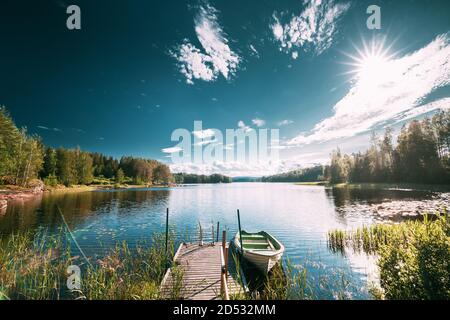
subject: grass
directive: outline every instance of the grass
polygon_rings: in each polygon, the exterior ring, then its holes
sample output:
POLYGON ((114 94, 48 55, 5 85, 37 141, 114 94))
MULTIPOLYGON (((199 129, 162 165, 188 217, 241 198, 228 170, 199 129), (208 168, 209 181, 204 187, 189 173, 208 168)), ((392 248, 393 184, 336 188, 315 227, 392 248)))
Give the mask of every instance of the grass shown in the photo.
MULTIPOLYGON (((137 245, 135 249, 131 250, 126 243, 120 243, 107 255, 96 261, 89 262, 83 261, 78 257, 72 256, 66 239, 62 232, 58 235, 49 236, 44 230, 37 234, 25 233, 16 233, 1 239, 0 252, 0 299, 21 299, 44 300, 75 299, 100 300, 126 300, 157 299, 161 298, 159 286, 166 270, 165 241, 164 235, 154 235, 149 244, 144 242, 137 245), (81 269, 81 290, 67 290, 67 268, 71 265, 78 265, 81 269)), ((179 298, 180 286, 175 286, 174 292, 169 295, 171 299, 179 298)), ((171 240, 169 246, 170 258, 173 254, 173 241, 171 240)), ((176 272, 178 284, 182 279, 182 273, 176 272)))
POLYGON ((327 185, 327 182, 325 181, 318 181, 314 182, 296 182, 295 185, 310 186, 322 186, 327 185))
POLYGON ((446 192, 450 191, 450 185, 444 185, 437 184, 429 185, 431 184, 411 183, 358 183, 349 182, 345 183, 337 183, 333 184, 329 183, 328 185, 334 188, 339 188, 362 189, 409 189, 427 191, 442 192, 446 192))
POLYGON ((389 299, 450 299, 450 220, 448 212, 444 212, 432 221, 426 215, 424 221, 409 221, 398 224, 390 225, 377 224, 369 227, 364 227, 351 231, 334 230, 328 233, 328 245, 332 251, 344 253, 349 249, 358 252, 364 252, 370 254, 375 254, 379 257, 377 263, 380 273, 380 290, 376 290, 375 297, 389 299))

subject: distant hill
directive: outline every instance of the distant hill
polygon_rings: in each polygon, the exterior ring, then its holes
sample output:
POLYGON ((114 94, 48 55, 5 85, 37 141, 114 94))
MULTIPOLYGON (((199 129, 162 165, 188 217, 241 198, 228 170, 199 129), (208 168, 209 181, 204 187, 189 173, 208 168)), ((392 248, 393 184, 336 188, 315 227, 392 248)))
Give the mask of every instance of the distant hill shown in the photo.
POLYGON ((318 165, 313 167, 302 169, 295 170, 288 172, 275 175, 262 177, 261 181, 264 182, 310 182, 323 181, 324 177, 325 167, 321 165, 318 165))
POLYGON ((177 184, 190 184, 213 183, 230 183, 233 181, 230 177, 219 174, 206 175, 202 175, 182 173, 176 173, 174 174, 173 175, 174 179, 177 184))
POLYGON ((242 176, 238 177, 234 177, 232 178, 232 182, 260 182, 262 181, 262 177, 255 177, 242 176))

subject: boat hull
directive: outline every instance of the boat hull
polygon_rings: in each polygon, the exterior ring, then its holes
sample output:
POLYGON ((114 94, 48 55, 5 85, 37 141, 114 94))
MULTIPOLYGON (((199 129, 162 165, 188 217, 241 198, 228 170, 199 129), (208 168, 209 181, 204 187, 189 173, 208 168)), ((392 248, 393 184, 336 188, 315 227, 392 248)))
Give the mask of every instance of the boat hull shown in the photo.
POLYGON ((243 253, 243 257, 249 262, 253 264, 259 271, 265 274, 267 274, 278 262, 281 258, 282 257, 282 253, 276 254, 277 255, 266 257, 268 256, 263 256, 249 252, 244 251, 243 253))
MULTIPOLYGON (((244 243, 244 249, 242 250, 239 236, 238 232, 234 238, 233 243, 238 252, 241 252, 244 259, 256 267, 261 273, 266 274, 276 265, 281 258, 284 252, 284 246, 274 237, 269 234, 264 232, 257 233, 259 234, 263 234, 277 247, 272 250, 268 250, 246 249, 244 243)), ((248 235, 250 234, 244 231, 243 232, 244 235, 248 235)))

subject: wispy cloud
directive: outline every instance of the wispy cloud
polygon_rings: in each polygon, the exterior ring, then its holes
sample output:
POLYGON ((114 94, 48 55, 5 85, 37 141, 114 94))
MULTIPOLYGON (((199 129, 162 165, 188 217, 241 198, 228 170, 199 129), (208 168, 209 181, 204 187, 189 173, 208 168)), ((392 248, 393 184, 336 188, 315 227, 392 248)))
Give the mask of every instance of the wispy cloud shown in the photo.
POLYGON ((199 7, 199 11, 194 19, 196 35, 203 49, 198 48, 187 39, 180 45, 176 48, 175 52, 171 52, 172 56, 177 59, 180 71, 186 78, 187 84, 193 84, 194 80, 215 81, 220 74, 227 80, 236 72, 241 58, 229 48, 227 36, 218 21, 217 10, 208 3, 199 7))
POLYGON ((58 132, 62 132, 62 130, 58 128, 50 128, 46 126, 38 125, 37 128, 42 130, 53 131, 58 132))
POLYGON ((250 51, 250 55, 252 56, 256 56, 254 57, 258 58, 260 57, 259 53, 253 44, 250 44, 249 47, 250 51))
POLYGON ((199 139, 204 139, 209 138, 213 136, 214 136, 215 132, 213 129, 206 129, 204 130, 194 131, 191 133, 195 134, 193 135, 199 139))
POLYGON ((380 125, 399 120, 418 116, 444 106, 450 100, 447 98, 423 105, 424 100, 437 89, 450 84, 450 55, 449 34, 443 34, 423 48, 405 56, 385 61, 383 66, 376 66, 382 69, 373 77, 365 77, 357 78, 348 92, 333 108, 333 115, 316 124, 310 134, 302 134, 291 140, 289 144, 306 144, 327 141, 340 138, 351 137, 375 128, 380 125))
POLYGON ((170 164, 170 168, 172 172, 180 172, 202 174, 206 174, 221 173, 230 176, 259 176, 273 174, 278 172, 278 165, 274 163, 270 162, 247 163, 243 162, 229 161, 225 162, 221 161, 219 161, 209 164, 198 164, 192 163, 174 164, 170 164))
POLYGON ((254 129, 252 129, 252 128, 246 125, 244 121, 240 120, 238 123, 238 128, 242 129, 243 130, 245 131, 243 132, 248 132, 254 129))
POLYGON ((165 148, 161 150, 163 153, 167 153, 170 154, 179 152, 183 151, 183 149, 179 147, 168 147, 170 148, 165 148))
POLYGON ((280 44, 280 51, 292 52, 292 58, 296 59, 298 55, 297 49, 301 49, 304 51, 309 51, 319 55, 328 49, 332 46, 337 29, 337 25, 340 18, 347 12, 350 7, 350 3, 336 3, 332 0, 313 0, 309 2, 304 1, 305 9, 301 12, 299 16, 294 16, 290 18, 289 22, 283 24, 283 13, 280 17, 277 13, 272 14, 274 21, 271 27, 274 37, 280 44))
POLYGON ((266 123, 266 121, 258 118, 254 118, 256 119, 252 119, 252 123, 258 127, 261 127, 265 125, 266 123))
POLYGON ((284 126, 289 125, 293 123, 293 121, 288 119, 284 119, 286 120, 283 120, 279 122, 278 121, 278 126, 284 126))

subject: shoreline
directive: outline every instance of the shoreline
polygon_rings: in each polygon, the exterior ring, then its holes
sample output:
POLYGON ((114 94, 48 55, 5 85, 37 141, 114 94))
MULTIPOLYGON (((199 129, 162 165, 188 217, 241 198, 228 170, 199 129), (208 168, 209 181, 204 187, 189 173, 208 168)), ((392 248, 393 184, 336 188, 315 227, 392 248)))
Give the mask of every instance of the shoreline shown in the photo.
POLYGON ((12 186, 4 186, 0 191, 0 214, 5 214, 9 201, 26 200, 45 194, 79 193, 84 192, 88 192, 110 190, 122 190, 137 189, 160 188, 166 188, 175 186, 173 185, 122 185, 118 186, 110 185, 78 185, 67 187, 59 185, 56 187, 48 187, 43 185, 43 183, 31 188, 12 186))

